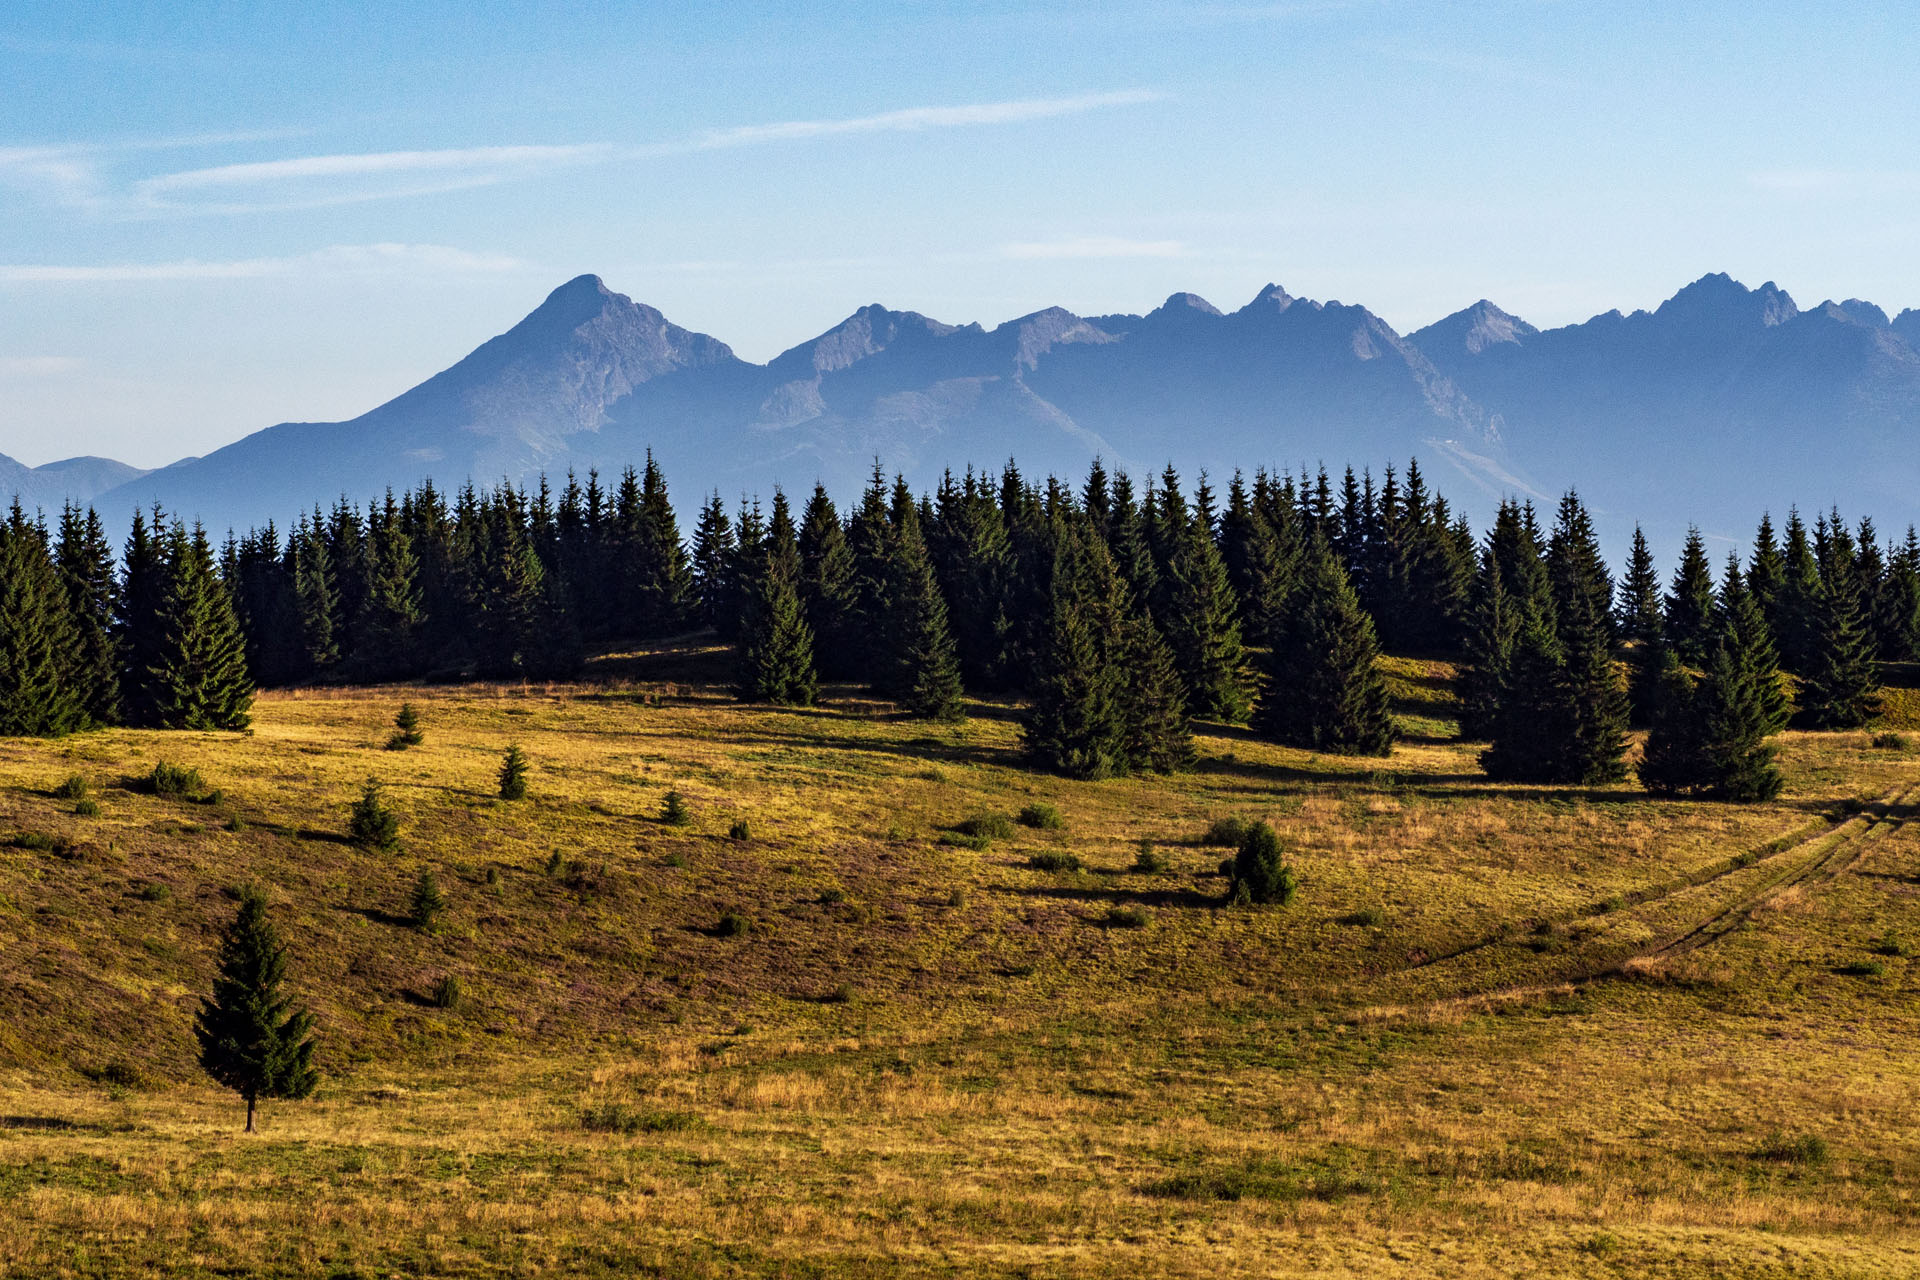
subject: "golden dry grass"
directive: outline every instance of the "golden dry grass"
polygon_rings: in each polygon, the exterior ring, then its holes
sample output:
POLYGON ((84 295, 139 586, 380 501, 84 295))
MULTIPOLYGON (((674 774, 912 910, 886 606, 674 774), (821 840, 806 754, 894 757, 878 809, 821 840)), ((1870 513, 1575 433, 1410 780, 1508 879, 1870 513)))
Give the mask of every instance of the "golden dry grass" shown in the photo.
POLYGON ((1419 737, 1382 763, 1311 757, 1222 728, 1202 735, 1200 768, 1183 777, 1079 784, 1021 770, 1012 707, 981 703, 963 727, 927 727, 850 697, 805 712, 736 706, 707 691, 699 654, 611 661, 618 685, 312 691, 263 697, 252 736, 114 732, 54 743, 0 742, 0 835, 48 835, 62 848, 0 847, 0 1266, 9 1275, 1380 1275, 1920 1275, 1914 989, 1920 931, 1920 833, 1909 821, 1920 761, 1853 735, 1786 735, 1787 795, 1757 808, 1652 801, 1628 787, 1573 792, 1488 786, 1449 731, 1444 667, 1396 661, 1396 694, 1419 737), (189 1026, 234 882, 269 885, 301 994, 320 1016, 327 1081, 315 1100, 266 1107, 260 1134, 240 1135, 238 1106, 194 1074, 189 1026), (1269 819, 1293 845, 1303 893, 1288 910, 1229 910, 1201 829, 1227 814, 1269 819), (347 805, 371 774, 403 815, 403 849, 382 855, 342 843, 347 805), (954 822, 1052 803, 1068 825, 967 848, 939 842, 954 822), (198 805, 120 787, 161 758, 198 768, 221 801, 198 805), (398 919, 421 868, 435 868, 451 907, 441 932, 422 935, 398 919), (498 756, 513 741, 535 761, 529 802, 492 799, 498 756), (1691 926, 1753 901, 1724 936, 1694 950, 1647 955, 1691 926), (406 753, 381 749, 401 698, 420 707, 428 740, 406 753), (47 793, 76 771, 95 786, 99 818, 47 793), (460 976, 468 1003, 446 1012, 424 998, 444 974, 460 976), (1027 858, 1054 848, 1080 857, 1080 873, 1033 871, 1027 858), (689 828, 655 820, 669 788, 693 805, 689 828), (1172 859, 1162 874, 1130 870, 1143 839, 1172 859), (1790 886, 1829 847, 1859 860, 1790 886), (1860 802, 1905 794, 1905 806, 1848 819, 1860 802), (723 911, 751 922, 744 937, 717 936, 723 911))

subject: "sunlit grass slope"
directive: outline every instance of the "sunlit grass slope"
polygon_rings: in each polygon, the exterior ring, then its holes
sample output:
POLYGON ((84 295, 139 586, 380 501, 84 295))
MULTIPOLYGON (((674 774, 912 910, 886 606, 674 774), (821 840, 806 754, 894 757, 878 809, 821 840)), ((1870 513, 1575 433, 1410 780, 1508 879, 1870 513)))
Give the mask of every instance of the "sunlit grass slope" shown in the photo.
POLYGON ((1911 1101, 1920 1094, 1920 829, 1911 824, 1920 757, 1856 734, 1785 735, 1786 794, 1766 807, 1652 801, 1632 787, 1577 791, 1489 786, 1452 732, 1449 667, 1396 658, 1390 676, 1411 739, 1384 763, 1313 757, 1216 726, 1201 733, 1199 768, 1180 777, 1077 784, 1021 769, 1015 707, 977 702, 964 726, 927 726, 846 695, 808 711, 741 707, 717 694, 716 654, 677 650, 604 660, 589 686, 340 690, 263 696, 251 736, 112 732, 51 743, 0 742, 0 981, 0 1268, 17 1275, 1512 1275, 1920 1275, 1911 1101), (319 1017, 326 1082, 311 1102, 266 1106, 261 1134, 239 1134, 240 1106, 195 1074, 190 1026, 237 883, 263 883, 293 956, 293 985, 319 1017), (1228 909, 1208 824, 1230 815, 1271 821, 1291 846, 1302 893, 1288 909, 1228 909), (402 816, 402 849, 380 854, 344 842, 348 805, 371 776, 402 816), (162 760, 198 769, 215 802, 150 795, 128 785, 162 760), (1051 805, 1065 826, 968 841, 959 823, 1051 805), (406 896, 422 869, 436 872, 449 908, 436 933, 406 924, 406 896), (515 742, 535 764, 528 801, 493 798, 499 758, 515 742), (401 701, 420 709, 423 745, 384 749, 401 701), (51 793, 75 773, 88 780, 98 817, 51 793), (687 827, 659 821, 670 789, 692 807, 687 827), (464 998, 443 1010, 430 995, 451 974, 464 998), (1036 870, 1045 854, 1071 855, 1079 870, 1036 870))

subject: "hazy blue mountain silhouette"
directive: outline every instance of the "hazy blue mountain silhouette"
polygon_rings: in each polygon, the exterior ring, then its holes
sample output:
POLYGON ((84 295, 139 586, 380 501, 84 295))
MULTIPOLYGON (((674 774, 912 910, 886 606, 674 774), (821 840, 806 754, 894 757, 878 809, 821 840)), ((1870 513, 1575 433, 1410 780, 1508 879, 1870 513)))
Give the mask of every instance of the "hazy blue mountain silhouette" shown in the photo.
POLYGON ((1920 355, 1877 306, 1855 300, 1802 310, 1771 282, 1753 290, 1718 273, 1691 284, 1652 312, 1610 313, 1561 329, 1481 327, 1487 316, 1506 314, 1484 302, 1410 336, 1466 394, 1498 414, 1497 426, 1517 467, 1549 494, 1576 482, 1618 526, 1633 517, 1658 525, 1692 517, 1713 533, 1745 537, 1762 509, 1840 507, 1902 523, 1920 517, 1920 355))
POLYGON ((30 468, 5 455, 0 455, 0 500, 17 498, 25 509, 56 513, 67 501, 88 502, 117 487, 135 480, 146 473, 135 467, 109 459, 89 456, 75 457, 30 468))
MULTIPOLYGON (((1919 518, 1920 316, 1854 300, 1802 310, 1781 290, 1708 275, 1651 312, 1609 313, 1580 324, 1541 331, 1485 300, 1405 337, 1362 306, 1295 298, 1274 285, 1231 313, 1185 293, 1142 315, 1077 316, 1055 307, 984 329, 872 305, 761 366, 584 276, 563 285, 518 325, 420 386, 350 422, 280 424, 219 450, 91 493, 113 519, 154 501, 218 530, 289 518, 345 494, 357 501, 430 477, 444 489, 598 468, 609 476, 653 450, 666 468, 684 517, 705 492, 805 491, 818 478, 843 498, 856 492, 876 458, 925 487, 947 469, 994 468, 1013 456, 1029 474, 1081 475, 1095 454, 1139 474, 1173 462, 1189 480, 1203 466, 1222 484, 1234 467, 1377 466, 1419 455, 1438 485, 1478 518, 1503 491, 1551 502, 1569 483, 1581 486, 1615 545, 1636 517, 1669 546, 1692 518, 1714 533, 1744 539, 1761 509, 1839 505, 1895 525, 1919 518)), ((0 490, 25 484, 0 464, 0 490)))

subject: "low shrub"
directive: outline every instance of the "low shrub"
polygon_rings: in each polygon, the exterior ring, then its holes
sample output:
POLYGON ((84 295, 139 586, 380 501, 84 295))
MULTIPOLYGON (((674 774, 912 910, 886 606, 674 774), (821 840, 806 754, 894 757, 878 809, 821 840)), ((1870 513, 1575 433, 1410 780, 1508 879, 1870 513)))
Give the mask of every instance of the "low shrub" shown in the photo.
POLYGON ((1789 1135, 1780 1130, 1773 1130, 1753 1153, 1760 1159, 1806 1167, 1818 1167, 1826 1164, 1831 1156, 1826 1139, 1814 1134, 1789 1135))
POLYGON ((1872 747, 1876 749, 1900 752, 1912 751, 1912 741, 1902 733, 1889 731, 1875 734, 1871 740, 1872 747))
POLYGON ((735 820, 729 828, 729 838, 735 841, 747 841, 751 839, 751 830, 749 824, 744 820, 735 820))
POLYGON ((1082 866, 1080 859, 1071 853, 1056 851, 1044 851, 1030 856, 1028 863, 1032 869, 1050 872, 1066 872, 1079 871, 1082 866))
POLYGON ((1137 906, 1117 906, 1109 909, 1104 920, 1110 928, 1139 929, 1147 926, 1149 918, 1144 908, 1137 906))
POLYGON ((1385 923, 1384 911, 1376 907, 1367 907, 1345 914, 1337 918, 1337 922, 1344 925, 1355 926, 1378 927, 1385 923))
POLYGON ((101 812, 100 807, 94 799, 82 799, 76 803, 73 811, 75 816, 89 818, 97 818, 101 812))
POLYGON ((954 909, 961 909, 967 905, 967 894, 963 888, 956 888, 950 891, 947 900, 947 907, 954 909))
POLYGON ((156 795, 192 796, 200 793, 205 787, 197 769, 179 767, 165 761, 159 761, 144 780, 145 789, 156 795))
POLYGON ((11 847, 37 852, 48 852, 68 857, 74 847, 65 837, 41 832, 20 832, 5 841, 11 847))
POLYGON ((457 975, 449 974, 442 977, 435 986, 430 997, 432 1004, 438 1008, 451 1011, 459 1009, 463 1001, 462 983, 457 975))
POLYGON ((987 837, 970 835, 950 831, 940 833, 937 843, 944 846, 962 848, 977 852, 984 852, 990 849, 991 843, 987 837))
POLYGON ((823 1003, 844 1004, 851 1003, 854 997, 853 988, 848 984, 842 983, 821 998, 823 1003))
POLYGON ((643 1110, 615 1103, 584 1107, 581 1114, 581 1126, 589 1131, 626 1134, 673 1132, 698 1128, 701 1122, 697 1116, 684 1112, 643 1110))
POLYGON ((715 927, 715 933, 721 937, 742 937, 750 931, 750 924, 746 917, 734 912, 726 912, 721 915, 715 927))
POLYGON ((1875 942, 1871 948, 1873 954, 1889 957, 1906 957, 1912 954, 1911 948, 1902 940, 1889 933, 1875 942))
POLYGON ((1017 821, 1022 825, 1030 828, 1042 830, 1062 830, 1065 826, 1064 820, 1058 809, 1052 805, 1042 802, 1037 802, 1023 807, 1017 816, 1017 821))
POLYGON ((56 798, 73 801, 78 801, 87 797, 90 790, 87 780, 78 773, 70 776, 53 789, 52 795, 56 798))
POLYGON ((1243 843, 1251 826, 1240 817, 1228 817, 1214 820, 1199 837, 1196 843, 1208 847, 1238 847, 1243 843))
POLYGON ((151 882, 142 886, 137 892, 137 896, 146 902, 163 902, 171 899, 173 895, 169 886, 159 882, 151 882))
POLYGON ((1835 972, 1843 976, 1866 977, 1878 978, 1884 975, 1885 967, 1878 960, 1858 960, 1845 963, 1836 967, 1835 972))
POLYGON ((833 905, 847 902, 847 894, 843 889, 836 887, 828 887, 819 893, 816 901, 823 905, 833 905))
POLYGON ((969 817, 955 824, 953 830, 962 835, 986 839, 1009 839, 1014 833, 1013 823, 1004 815, 984 813, 969 817))

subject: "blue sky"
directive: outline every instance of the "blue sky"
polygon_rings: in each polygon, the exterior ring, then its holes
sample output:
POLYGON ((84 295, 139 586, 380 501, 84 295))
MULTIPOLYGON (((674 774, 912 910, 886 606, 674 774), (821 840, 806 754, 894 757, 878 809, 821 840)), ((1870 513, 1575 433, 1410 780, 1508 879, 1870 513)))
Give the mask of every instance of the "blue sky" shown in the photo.
POLYGON ((1803 304, 1860 295, 1896 311, 1920 299, 1920 19, 1907 3, 1451 3, 1101 4, 326 5, 116 5, 10 0, 0 17, 0 451, 32 464, 89 452, 150 466, 208 450, 275 421, 349 418, 430 375, 517 320, 559 282, 584 271, 761 361, 871 302, 990 324, 1054 303, 1085 313, 1146 310, 1179 288, 1237 307, 1271 279, 1300 294, 1367 304, 1404 332, 1485 296, 1543 326, 1654 304, 1708 270, 1780 283, 1803 304))

